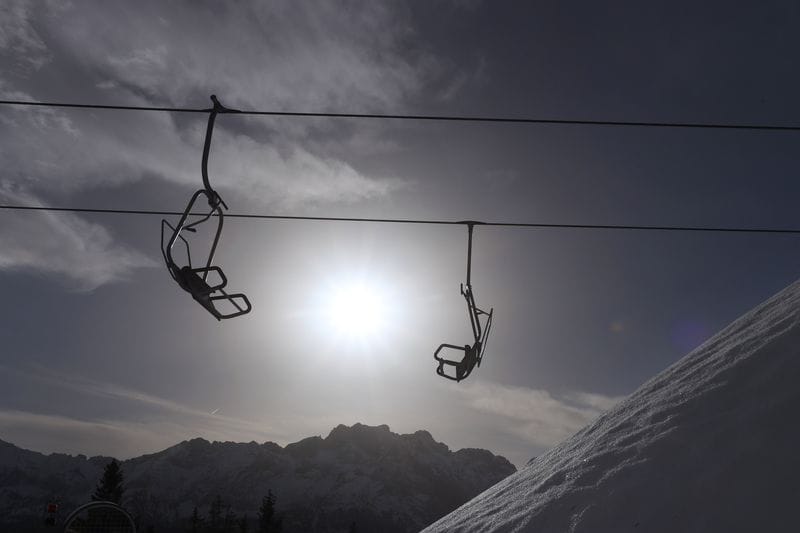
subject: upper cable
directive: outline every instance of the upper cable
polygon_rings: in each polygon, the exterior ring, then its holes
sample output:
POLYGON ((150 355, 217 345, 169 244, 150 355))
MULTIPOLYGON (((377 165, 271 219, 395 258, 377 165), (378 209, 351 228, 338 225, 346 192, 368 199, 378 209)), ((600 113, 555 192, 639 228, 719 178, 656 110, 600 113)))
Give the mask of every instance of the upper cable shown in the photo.
MULTIPOLYGON (((755 131, 800 131, 800 126, 793 125, 717 123, 646 121, 570 119, 522 117, 439 115, 360 113, 312 112, 254 110, 236 110, 224 108, 225 113, 248 115, 292 117, 401 120, 428 121, 529 124, 591 126, 631 127, 746 130, 755 131)), ((140 106, 36 101, 0 100, 0 105, 116 110, 133 111, 148 111, 182 113, 207 113, 210 109, 162 106, 140 106)))

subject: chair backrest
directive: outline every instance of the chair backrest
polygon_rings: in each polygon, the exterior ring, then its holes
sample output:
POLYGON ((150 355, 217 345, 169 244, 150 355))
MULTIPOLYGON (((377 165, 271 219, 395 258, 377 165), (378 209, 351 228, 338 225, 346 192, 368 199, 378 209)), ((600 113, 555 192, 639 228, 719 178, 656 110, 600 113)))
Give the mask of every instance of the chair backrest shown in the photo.
POLYGON ((478 343, 480 347, 477 356, 477 366, 480 366, 488 342, 489 334, 491 330, 493 318, 493 308, 487 313, 481 311, 482 314, 488 316, 484 325, 483 325, 481 338, 479 339, 478 343))

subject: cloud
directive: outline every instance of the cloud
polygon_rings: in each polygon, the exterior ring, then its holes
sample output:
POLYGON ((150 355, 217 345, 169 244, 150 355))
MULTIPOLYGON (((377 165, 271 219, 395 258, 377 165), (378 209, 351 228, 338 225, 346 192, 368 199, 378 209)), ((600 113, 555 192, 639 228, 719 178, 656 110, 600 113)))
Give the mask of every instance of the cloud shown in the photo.
POLYGON ((6 0, 3 4, 3 15, 0 19, 0 54, 8 59, 15 70, 27 71, 39 69, 49 61, 51 57, 44 42, 32 24, 34 4, 25 0, 6 0))
POLYGON ((201 97, 216 91, 234 106, 251 105, 274 108, 291 107, 365 109, 397 104, 409 95, 420 91, 436 62, 418 46, 405 8, 393 2, 297 2, 285 0, 270 2, 248 1, 232 5, 215 2, 176 2, 144 1, 131 4, 124 2, 105 2, 84 10, 79 4, 48 21, 54 42, 90 69, 97 78, 111 80, 139 95, 185 105, 188 98, 201 97), (112 31, 96 31, 110 20, 124 17, 125 25, 112 31))
MULTIPOLYGON (((131 117, 124 129, 109 135, 107 120, 91 115, 64 112, 46 108, 27 108, 0 116, 0 131, 7 140, 0 148, 7 178, 30 188, 63 195, 94 187, 107 187, 157 176, 168 181, 196 188, 201 187, 200 160, 205 132, 205 117, 180 130, 169 116, 158 114, 131 117)), ((262 205, 294 206, 306 203, 351 202, 383 196, 405 186, 401 179, 389 178, 368 178, 340 159, 312 153, 296 140, 287 138, 265 142, 242 133, 236 134, 218 125, 214 135, 212 153, 209 164, 212 182, 220 191, 262 205)), ((9 98, 31 100, 30 94, 11 91, 0 83, 0 94, 9 98)))
MULTIPOLYGON (((4 163, 3 181, 25 186, 27 190, 45 191, 52 196, 99 186, 109 187, 138 179, 148 170, 136 164, 140 151, 164 138, 159 138, 158 131, 164 127, 165 117, 143 117, 145 121, 135 120, 126 123, 126 127, 113 134, 115 123, 108 123, 108 116, 64 111, 53 107, 5 107, 0 115, 0 133, 5 141, 0 146, 0 156, 4 163), (145 135, 149 129, 154 135, 145 135), (136 138, 145 141, 136 144, 136 138), (127 147, 139 147, 132 151, 127 147)), ((0 79, 0 95, 5 99, 27 101, 36 100, 30 93, 12 88, 8 81, 0 79)))
MULTIPOLYGON (((414 31, 411 11, 396 2, 238 2, 233 6, 224 2, 152 2, 46 3, 47 9, 34 3, 13 2, 0 34, 5 47, 0 59, 0 95, 7 99, 166 105, 208 107, 208 95, 217 92, 227 106, 245 108, 400 112, 417 96, 448 79, 441 61, 431 54, 414 31), (19 73, 8 66, 24 62, 29 70, 19 73), (124 25, 108 23, 124 19, 124 25)), ((135 182, 138 198, 157 197, 165 182, 193 189, 200 187, 200 166, 206 115, 7 107, 0 110, 0 159, 4 163, 3 179, 45 204, 81 204, 86 191, 99 192, 94 198, 109 198, 115 188, 135 182)), ((354 203, 384 197, 409 186, 409 182, 387 172, 365 172, 358 164, 376 154, 399 150, 395 141, 384 123, 224 116, 217 121, 210 163, 212 182, 234 210, 266 208, 289 209, 333 203, 354 203)), ((13 245, 3 253, 3 268, 31 268, 75 282, 78 288, 88 288, 126 277, 142 259, 111 240, 111 231, 63 214, 59 219, 31 215, 36 227, 0 227, 2 242, 13 245), (24 237, 39 238, 32 250, 23 249, 24 237), (87 250, 67 249, 66 241, 87 244, 87 250), (45 251, 56 259, 44 261, 45 251)), ((180 209, 183 205, 138 205, 129 207, 180 209)))
POLYGON ((271 423, 241 419, 190 407, 168 399, 111 383, 105 383, 74 375, 54 372, 40 366, 30 366, 26 369, 0 367, 5 374, 11 373, 19 378, 102 400, 104 409, 116 412, 116 416, 69 416, 62 414, 27 411, 18 409, 0 410, 0 433, 2 438, 38 451, 112 455, 123 458, 156 451, 173 445, 180 441, 200 436, 210 440, 233 441, 248 441, 285 440, 289 433, 271 423), (58 448, 54 448, 52 443, 58 443, 58 448))
POLYGON ((211 429, 220 435, 226 432, 236 436, 247 435, 249 439, 255 434, 263 434, 272 430, 270 426, 260 422, 255 422, 227 416, 220 416, 202 409, 196 409, 168 399, 112 383, 98 381, 62 372, 56 373, 40 366, 31 366, 29 372, 17 369, 11 370, 26 377, 46 382, 50 386, 55 386, 75 392, 110 400, 116 400, 137 406, 136 412, 144 412, 150 415, 177 415, 186 423, 185 427, 211 429))
POLYGON ((567 400, 575 404, 583 406, 597 411, 597 415, 610 410, 625 398, 624 396, 620 397, 610 397, 602 395, 582 392, 578 392, 576 393, 571 393, 566 396, 567 400))
POLYGON ((469 406, 482 413, 503 417, 509 423, 504 427, 510 427, 512 432, 518 436, 535 445, 549 448, 575 433, 602 413, 617 404, 623 398, 584 393, 571 393, 560 399, 543 390, 483 383, 475 383, 461 390, 469 406))
MULTIPOLYGON (((418 50, 403 9, 389 2, 343 4, 283 2, 242 2, 234 10, 225 4, 142 2, 134 4, 108 2, 87 8, 78 2, 57 10, 55 15, 38 14, 37 25, 43 27, 44 43, 59 52, 56 67, 91 82, 89 89, 70 99, 67 86, 53 99, 209 107, 208 95, 216 92, 227 106, 244 108, 342 110, 362 111, 395 109, 411 95, 420 93, 436 62, 418 50), (97 31, 123 15, 127 24, 112 31, 97 31)), ((154 177, 194 187, 200 186, 199 163, 205 129, 205 115, 173 116, 167 114, 75 111, 20 107, 6 110, 0 115, 1 155, 5 165, 5 177, 49 195, 117 185, 154 177)), ((211 160, 215 182, 223 194, 237 195, 265 206, 296 206, 304 203, 353 202, 385 196, 405 185, 399 177, 366 175, 344 158, 392 148, 393 143, 382 138, 379 125, 370 124, 359 127, 322 121, 227 117, 218 120, 211 160)), ((0 80, 0 93, 8 99, 35 100, 47 90, 34 79, 0 80)))
POLYGON ((0 429, 4 438, 19 446, 46 453, 52 452, 93 455, 110 455, 123 459, 164 449, 181 441, 200 436, 212 440, 226 441, 233 439, 237 441, 250 441, 260 436, 263 432, 244 431, 236 433, 229 428, 211 421, 204 427, 198 427, 178 418, 163 420, 129 420, 87 419, 17 410, 0 410, 0 429), (59 443, 55 448, 52 443, 59 443))
POLYGON ((260 197, 263 203, 290 207, 308 203, 317 204, 328 202, 352 202, 384 196, 405 186, 402 180, 390 178, 367 178, 348 164, 337 159, 317 156, 297 143, 291 143, 282 149, 268 144, 260 143, 243 135, 230 135, 225 131, 214 137, 216 158, 214 166, 220 170, 212 174, 220 188, 251 199, 260 197))
MULTIPOLYGON (((79 290, 92 290, 106 283, 127 279, 136 268, 155 266, 153 261, 139 252, 113 242, 111 234, 103 227, 86 221, 73 214, 66 213, 2 211, 0 215, 0 270, 33 270, 40 273, 55 274, 73 288, 79 290)), ((41 206, 39 199, 29 194, 10 189, 7 184, 0 183, 0 199, 1 203, 41 206)))
POLYGON ((95 455, 109 455, 109 450, 119 450, 113 454, 119 458, 135 455, 141 445, 154 444, 161 440, 158 434, 168 428, 151 427, 146 431, 130 426, 125 427, 113 422, 103 421, 87 421, 68 417, 14 410, 0 410, 0 427, 4 439, 24 448, 31 449, 45 453, 65 453, 95 455), (50 443, 59 443, 64 446, 56 449, 50 443))

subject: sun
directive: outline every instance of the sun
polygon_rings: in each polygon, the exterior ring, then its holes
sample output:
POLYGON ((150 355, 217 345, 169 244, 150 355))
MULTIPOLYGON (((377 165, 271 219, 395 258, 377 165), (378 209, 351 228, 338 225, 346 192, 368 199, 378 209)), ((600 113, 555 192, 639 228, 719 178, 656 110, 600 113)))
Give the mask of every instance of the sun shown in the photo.
POLYGON ((332 333, 341 338, 357 340, 366 340, 379 336, 386 331, 388 324, 389 307, 386 292, 378 284, 365 280, 352 280, 333 284, 329 287, 325 295, 323 305, 323 316, 332 333))

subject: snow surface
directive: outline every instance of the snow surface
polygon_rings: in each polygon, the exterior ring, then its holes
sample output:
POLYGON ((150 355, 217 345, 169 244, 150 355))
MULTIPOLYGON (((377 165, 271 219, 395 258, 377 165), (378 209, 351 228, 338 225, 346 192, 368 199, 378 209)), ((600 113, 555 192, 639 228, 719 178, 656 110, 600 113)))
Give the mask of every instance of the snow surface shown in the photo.
POLYGON ((643 386, 623 402, 589 426, 424 530, 424 532, 533 532, 540 533, 641 531, 646 532, 800 532, 800 457, 798 414, 800 401, 800 282, 795 283, 742 317, 643 386))

